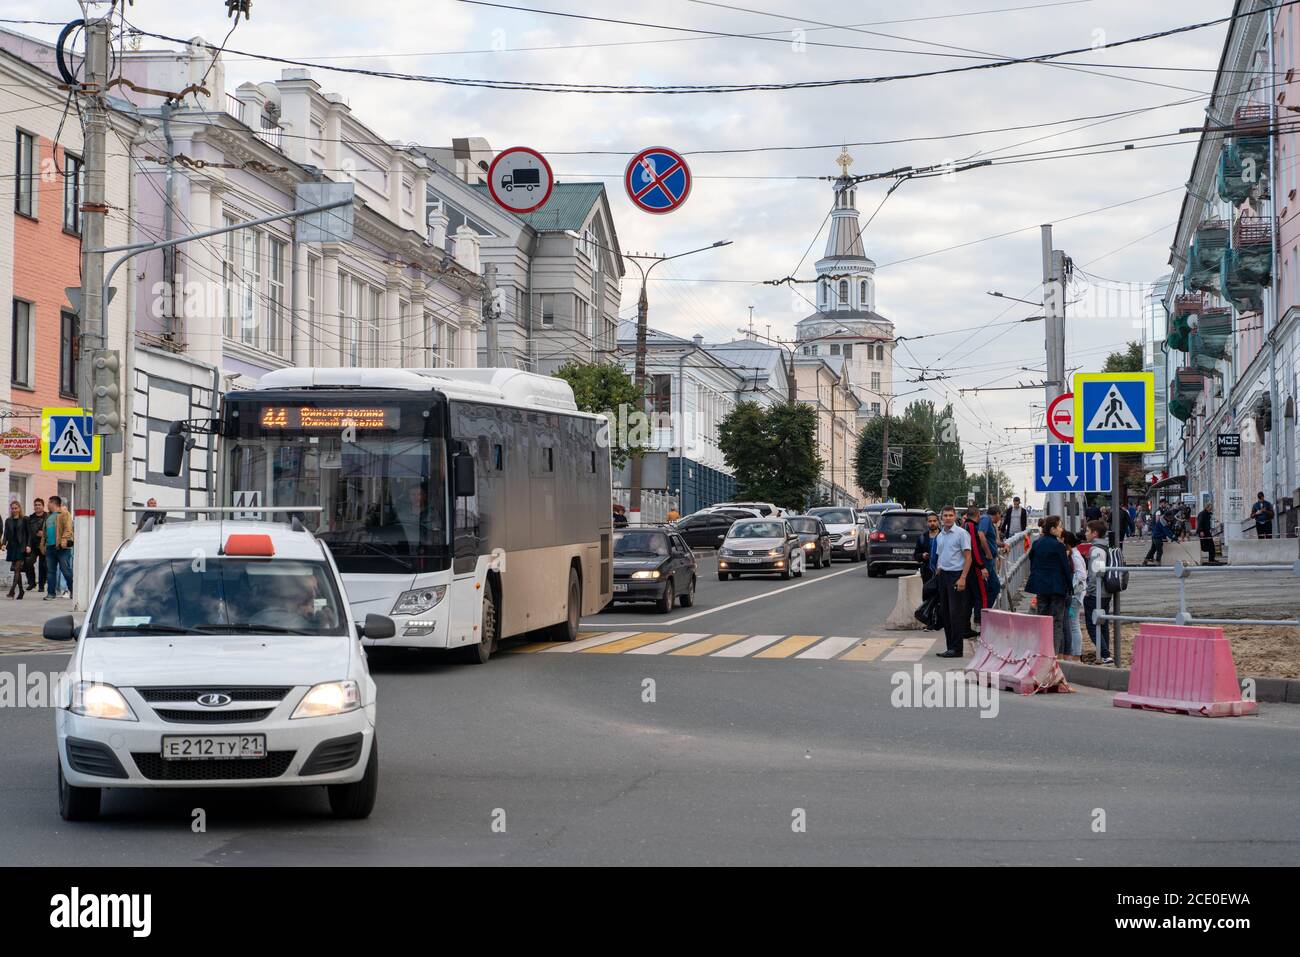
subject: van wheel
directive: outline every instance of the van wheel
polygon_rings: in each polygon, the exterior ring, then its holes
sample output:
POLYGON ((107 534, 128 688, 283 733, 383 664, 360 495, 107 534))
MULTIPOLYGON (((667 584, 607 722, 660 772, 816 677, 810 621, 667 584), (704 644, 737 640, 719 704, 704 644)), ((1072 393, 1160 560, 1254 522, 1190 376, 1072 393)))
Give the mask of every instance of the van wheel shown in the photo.
POLYGON ((55 761, 58 765, 58 804, 61 818, 67 821, 88 821, 98 818, 102 793, 100 788, 75 787, 69 784, 63 775, 61 761, 55 761))
POLYGON ((458 659, 463 663, 470 664, 486 664, 497 647, 497 611, 491 588, 487 587, 484 594, 480 629, 480 641, 474 644, 463 646, 459 651, 458 659))
POLYGON ((377 794, 379 766, 378 759, 378 747, 377 738, 372 741, 371 748, 364 775, 360 781, 347 784, 328 785, 327 790, 331 811, 336 818, 347 819, 363 819, 369 817, 375 805, 377 794))
POLYGON ((582 600, 581 583, 576 570, 570 566, 567 593, 566 617, 564 621, 550 627, 547 631, 549 640, 563 642, 570 642, 576 640, 578 636, 582 600))

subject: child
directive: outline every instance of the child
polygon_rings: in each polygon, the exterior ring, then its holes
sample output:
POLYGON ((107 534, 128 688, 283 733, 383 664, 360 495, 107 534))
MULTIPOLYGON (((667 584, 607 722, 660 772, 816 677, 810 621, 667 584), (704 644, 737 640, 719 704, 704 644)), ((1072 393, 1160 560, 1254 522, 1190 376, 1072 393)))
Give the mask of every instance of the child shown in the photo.
POLYGON ((1080 623, 1087 580, 1087 568, 1084 558, 1079 549, 1079 540, 1075 533, 1066 530, 1063 535, 1063 543, 1067 548, 1073 570, 1072 581, 1073 588, 1067 613, 1066 624, 1069 654, 1061 656, 1067 660, 1079 661, 1082 651, 1082 636, 1080 623))

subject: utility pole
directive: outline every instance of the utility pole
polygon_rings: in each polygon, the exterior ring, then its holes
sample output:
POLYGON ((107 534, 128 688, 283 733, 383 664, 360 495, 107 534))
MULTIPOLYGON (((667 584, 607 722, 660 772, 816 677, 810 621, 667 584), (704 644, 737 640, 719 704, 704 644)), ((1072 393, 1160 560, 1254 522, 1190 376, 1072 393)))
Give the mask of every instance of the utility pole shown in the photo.
POLYGON ((487 360, 490 367, 499 368, 501 364, 499 352, 498 333, 499 304, 496 281, 497 267, 495 263, 489 263, 484 266, 485 290, 484 313, 486 329, 487 349, 487 360))
MULTIPOLYGON (((78 392, 82 409, 90 410, 93 405, 93 373, 91 344, 102 350, 106 343, 106 303, 101 300, 105 258, 102 250, 105 245, 106 193, 106 144, 108 120, 105 101, 109 76, 110 28, 106 18, 86 22, 85 82, 79 92, 84 95, 82 110, 86 120, 83 148, 85 191, 82 207, 83 245, 80 346, 77 370, 78 392)), ((75 553, 79 558, 73 578, 75 610, 86 610, 95 582, 91 579, 100 566, 102 547, 102 472, 78 472, 75 488, 74 541, 80 544, 75 553)), ((97 436, 101 429, 96 423, 96 439, 103 444, 106 440, 97 436)), ((101 460, 108 458, 101 452, 101 460)))
MULTIPOLYGON (((1053 400, 1065 392, 1065 325, 1064 252, 1052 249, 1052 225, 1044 224, 1041 228, 1046 362, 1045 400, 1049 409, 1053 400)), ((1063 513, 1064 497, 1061 493, 1048 493, 1046 497, 1046 513, 1059 515, 1063 513)), ((1049 445, 1059 443, 1048 429, 1046 440, 1049 445)))

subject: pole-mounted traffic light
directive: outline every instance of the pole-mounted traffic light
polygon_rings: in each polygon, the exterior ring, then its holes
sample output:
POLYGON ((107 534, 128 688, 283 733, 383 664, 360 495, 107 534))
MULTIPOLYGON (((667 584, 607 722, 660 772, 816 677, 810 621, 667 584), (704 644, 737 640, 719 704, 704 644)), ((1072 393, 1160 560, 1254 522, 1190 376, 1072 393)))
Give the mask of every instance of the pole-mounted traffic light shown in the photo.
POLYGON ((91 413, 96 434, 111 434, 119 432, 121 428, 120 399, 120 366, 119 353, 114 350, 98 350, 92 353, 92 382, 91 413))

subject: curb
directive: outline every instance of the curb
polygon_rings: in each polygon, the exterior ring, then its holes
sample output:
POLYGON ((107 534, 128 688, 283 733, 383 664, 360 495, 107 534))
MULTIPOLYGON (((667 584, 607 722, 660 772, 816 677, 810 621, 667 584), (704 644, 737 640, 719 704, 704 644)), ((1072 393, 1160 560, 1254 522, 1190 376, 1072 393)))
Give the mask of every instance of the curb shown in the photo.
MULTIPOLYGON (((1110 691, 1128 691, 1129 669, 1092 665, 1076 662, 1061 661, 1060 666, 1069 682, 1110 691)), ((1300 679, 1272 677, 1254 677, 1256 702, 1300 704, 1300 679)))

